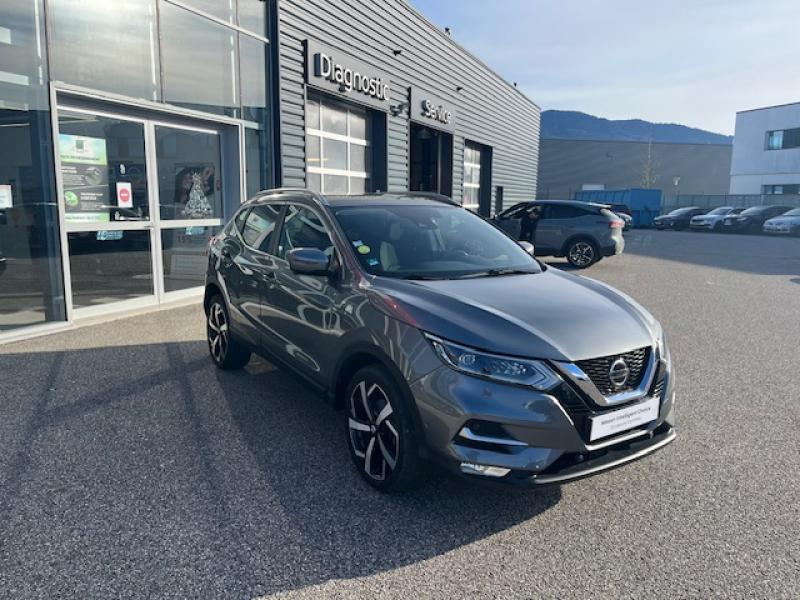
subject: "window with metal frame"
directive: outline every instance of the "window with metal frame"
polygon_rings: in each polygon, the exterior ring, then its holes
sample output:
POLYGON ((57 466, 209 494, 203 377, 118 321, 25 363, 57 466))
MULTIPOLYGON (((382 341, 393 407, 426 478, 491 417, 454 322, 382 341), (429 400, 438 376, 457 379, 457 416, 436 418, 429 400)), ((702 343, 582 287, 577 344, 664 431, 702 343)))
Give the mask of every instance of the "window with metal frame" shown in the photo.
POLYGON ((481 149, 473 144, 466 143, 464 148, 463 179, 463 207, 476 212, 479 207, 480 202, 481 160, 481 149))
POLYGON ((370 191, 371 169, 371 142, 370 138, 371 120, 370 110, 338 102, 319 96, 310 96, 306 103, 306 184, 309 189, 322 193, 336 195, 357 195, 370 191))

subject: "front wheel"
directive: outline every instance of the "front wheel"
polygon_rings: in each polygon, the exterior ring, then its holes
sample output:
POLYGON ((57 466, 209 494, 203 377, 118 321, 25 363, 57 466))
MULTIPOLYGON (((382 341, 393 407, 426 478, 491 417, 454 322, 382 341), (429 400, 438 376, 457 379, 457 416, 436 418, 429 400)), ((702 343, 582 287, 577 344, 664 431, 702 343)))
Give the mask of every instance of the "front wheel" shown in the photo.
POLYGON ((384 492, 399 492, 413 487, 419 480, 418 436, 409 404, 396 383, 384 368, 373 365, 361 369, 351 379, 346 389, 346 408, 345 421, 347 440, 352 459, 361 476, 373 487, 384 492))
POLYGON ((570 265, 576 268, 581 269, 587 268, 599 260, 599 252, 597 247, 592 241, 584 239, 580 239, 572 242, 567 246, 566 257, 570 265))
POLYGON ((211 357, 216 366, 224 370, 240 369, 248 363, 251 357, 251 352, 231 336, 229 315, 223 298, 219 295, 215 295, 208 304, 206 328, 209 351, 211 357))

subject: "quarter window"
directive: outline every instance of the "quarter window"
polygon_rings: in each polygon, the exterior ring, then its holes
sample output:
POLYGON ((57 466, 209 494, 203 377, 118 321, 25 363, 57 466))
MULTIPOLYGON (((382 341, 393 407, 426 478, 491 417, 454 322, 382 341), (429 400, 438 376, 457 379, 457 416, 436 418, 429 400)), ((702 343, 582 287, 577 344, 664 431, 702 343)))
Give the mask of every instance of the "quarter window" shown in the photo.
POLYGON ((318 248, 331 258, 334 251, 334 246, 326 228, 318 216, 313 211, 301 206, 291 205, 287 211, 281 232, 277 255, 285 259, 288 252, 295 248, 318 248))
POLYGON ((306 104, 306 141, 307 187, 321 193, 341 195, 363 194, 370 188, 371 166, 370 115, 368 110, 317 97, 310 97, 306 104))

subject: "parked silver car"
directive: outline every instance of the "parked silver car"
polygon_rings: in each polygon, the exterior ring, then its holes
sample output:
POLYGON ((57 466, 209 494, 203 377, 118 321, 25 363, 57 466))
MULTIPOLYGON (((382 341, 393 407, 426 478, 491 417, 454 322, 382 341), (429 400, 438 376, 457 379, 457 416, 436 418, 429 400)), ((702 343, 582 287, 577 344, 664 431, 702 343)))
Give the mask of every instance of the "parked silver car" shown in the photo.
POLYGON ((609 209, 608 205, 575 201, 539 200, 516 204, 495 217, 494 223, 517 240, 533 242, 537 256, 550 256, 565 257, 572 266, 581 269, 588 267, 605 257, 621 254, 626 246, 622 233, 625 221, 609 209))
POLYGON ((762 228, 763 232, 768 234, 791 235, 800 236, 800 208, 795 208, 777 217, 772 218, 766 221, 762 228))
POLYGON ((705 214, 695 216, 690 219, 690 229, 695 230, 702 230, 719 232, 722 228, 722 224, 726 216, 738 215, 745 209, 726 206, 716 208, 705 214))

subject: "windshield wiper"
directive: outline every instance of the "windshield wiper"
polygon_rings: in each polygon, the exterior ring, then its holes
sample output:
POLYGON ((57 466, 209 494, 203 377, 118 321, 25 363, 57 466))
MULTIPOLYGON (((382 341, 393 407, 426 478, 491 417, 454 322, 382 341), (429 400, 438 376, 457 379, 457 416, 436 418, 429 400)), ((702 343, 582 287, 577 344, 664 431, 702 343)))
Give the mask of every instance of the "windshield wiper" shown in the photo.
POLYGON ((443 277, 431 275, 419 273, 398 273, 398 277, 403 279, 410 280, 439 280, 443 277))
POLYGON ((503 276, 507 275, 528 274, 534 274, 538 272, 524 269, 514 268, 494 268, 483 271, 471 273, 456 278, 460 279, 503 276))

